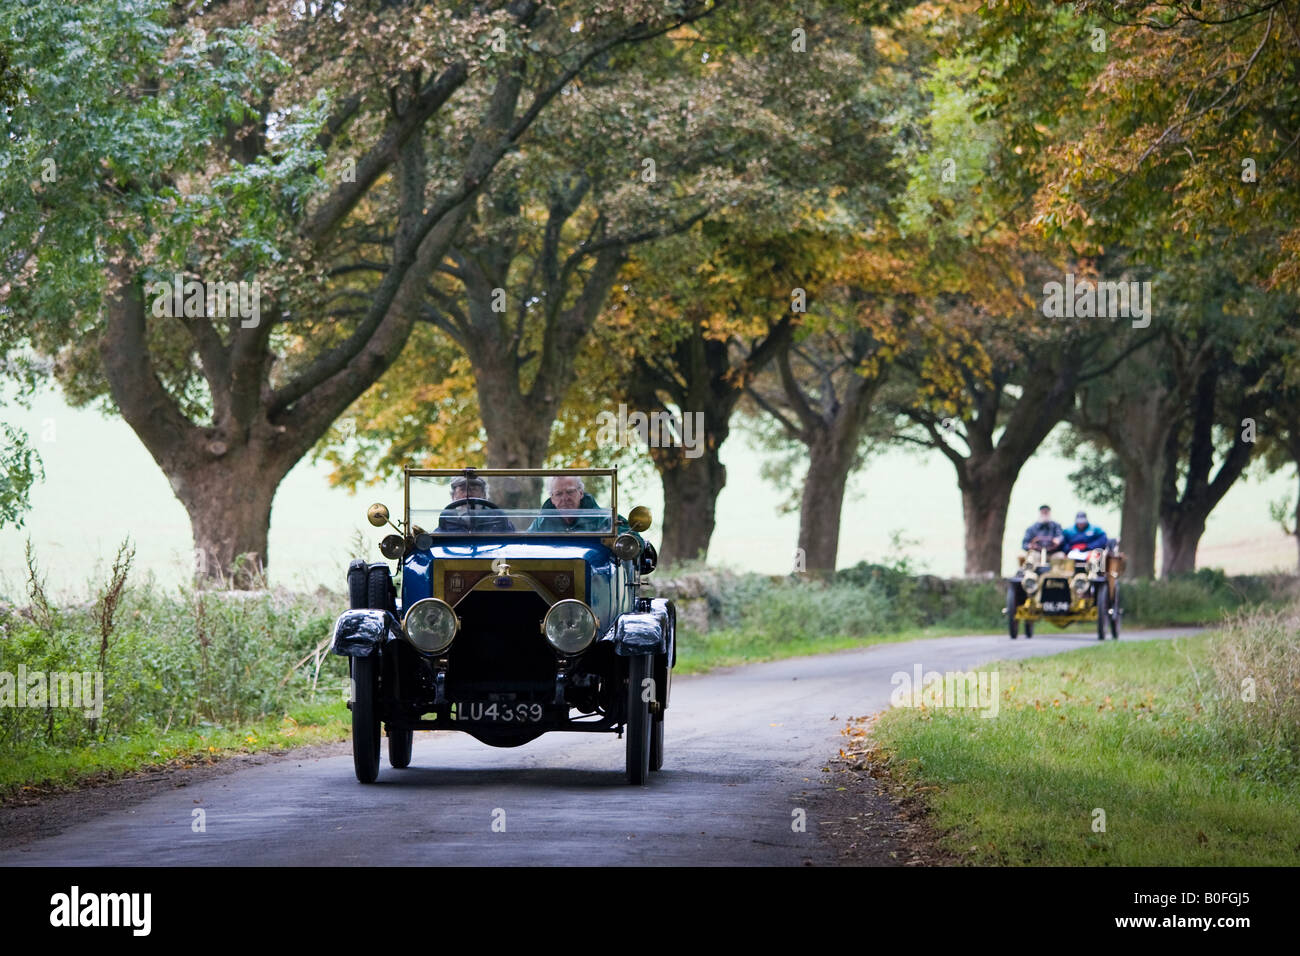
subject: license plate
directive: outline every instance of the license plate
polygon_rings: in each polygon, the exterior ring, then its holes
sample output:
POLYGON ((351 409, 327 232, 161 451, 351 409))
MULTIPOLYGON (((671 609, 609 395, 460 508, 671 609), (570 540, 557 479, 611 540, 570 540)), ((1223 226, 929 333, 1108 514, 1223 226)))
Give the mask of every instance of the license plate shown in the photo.
POLYGON ((544 715, 544 707, 541 703, 483 702, 457 702, 454 706, 453 719, 459 722, 486 722, 527 724, 540 722, 544 715))
POLYGON ((1063 613, 1068 611, 1070 607, 1070 602, 1066 601, 1059 601, 1055 602, 1045 601, 1041 603, 1044 613, 1063 613))

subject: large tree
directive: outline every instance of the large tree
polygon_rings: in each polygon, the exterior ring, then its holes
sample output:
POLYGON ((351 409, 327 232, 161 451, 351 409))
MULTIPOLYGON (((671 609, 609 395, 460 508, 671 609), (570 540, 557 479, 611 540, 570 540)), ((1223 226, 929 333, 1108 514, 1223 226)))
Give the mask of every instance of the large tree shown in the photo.
MULTIPOLYGON (((1152 579, 1156 572, 1156 550, 1167 443, 1181 420, 1190 387, 1208 355, 1206 348, 1187 348, 1184 340, 1165 325, 1158 339, 1120 363, 1110 375, 1084 384, 1079 390, 1079 404, 1070 417, 1071 425, 1113 455, 1119 471, 1121 524, 1119 530, 1129 575, 1152 579)), ((1123 349, 1128 337, 1120 337, 1107 348, 1123 349)))
MULTIPOLYGON (((889 142, 875 128, 888 106, 862 82, 871 52, 861 32, 876 12, 861 4, 827 4, 804 10, 798 20, 766 7, 735 8, 675 33, 662 58, 640 64, 614 59, 587 73, 484 192, 430 283, 424 317, 464 350, 474 379, 489 465, 515 466, 618 456, 629 450, 575 446, 575 434, 595 442, 599 433, 573 419, 577 408, 613 412, 621 400, 643 413, 687 411, 704 415, 707 430, 700 458, 660 444, 643 450, 659 469, 665 490, 664 554, 693 557, 707 549, 715 500, 726 479, 718 454, 747 373, 767 359, 767 332, 777 325, 802 277, 789 269, 772 272, 762 236, 796 231, 814 217, 844 216, 853 204, 879 194, 877 179, 865 178, 851 199, 829 202, 849 178, 844 169, 885 168, 889 142), (746 253, 740 236, 758 236, 758 250, 746 253), (557 415, 565 436, 557 445, 557 415)), ((363 400, 359 419, 370 420, 376 391, 363 400)), ((444 457, 448 448, 419 447, 420 458, 444 457)), ((431 374, 442 359, 429 355, 431 374)))
POLYGON ((903 344, 913 320, 909 305, 871 294, 856 286, 827 290, 802 325, 798 337, 780 342, 772 372, 756 380, 747 394, 779 426, 782 438, 801 447, 809 462, 801 480, 792 475, 800 512, 798 547, 803 571, 827 575, 835 570, 843 502, 849 475, 860 463, 864 433, 875 398, 903 344))
POLYGON ((798 284, 799 263, 816 242, 798 232, 766 243, 755 242, 736 223, 726 221, 693 230, 691 234, 644 252, 629 264, 597 336, 600 344, 617 363, 614 395, 645 415, 694 416, 703 426, 692 448, 656 442, 638 450, 649 455, 660 477, 664 496, 661 555, 675 561, 705 558, 715 526, 715 505, 728 479, 720 453, 731 432, 731 419, 748 386, 790 336, 798 316, 790 312, 789 289, 798 284))
POLYGON ((15 38, 11 55, 26 84, 10 112, 5 164, 26 174, 5 176, 0 255, 16 271, 4 297, 4 315, 36 350, 59 355, 62 382, 73 401, 103 400, 127 421, 164 471, 191 518, 196 544, 208 574, 224 574, 245 554, 264 562, 271 503, 279 482, 347 407, 393 364, 425 307, 426 286, 498 163, 590 64, 707 15, 712 3, 578 2, 554 5, 526 0, 484 4, 215 5, 210 11, 147 0, 91 0, 78 6, 15 2, 0 10, 0 32, 15 38), (216 309, 210 289, 169 310, 161 289, 189 279, 247 283, 241 308, 216 309), (333 269, 370 254, 383 258, 382 279, 368 284, 333 269), (367 300, 361 310, 340 314, 359 293, 367 300))
POLYGON ((1202 371, 1196 381, 1186 414, 1166 440, 1160 502, 1162 554, 1162 576, 1193 571, 1196 566, 1196 553, 1209 516, 1250 463, 1257 439, 1257 424, 1269 400, 1256 389, 1264 370, 1254 363, 1239 365, 1226 355, 1202 371))

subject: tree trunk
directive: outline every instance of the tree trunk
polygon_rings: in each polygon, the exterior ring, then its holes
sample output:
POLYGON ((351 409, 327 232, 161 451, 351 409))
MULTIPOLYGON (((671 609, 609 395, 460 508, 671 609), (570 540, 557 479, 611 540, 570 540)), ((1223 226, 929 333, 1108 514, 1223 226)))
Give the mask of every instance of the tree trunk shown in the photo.
POLYGON ((1002 572, 1002 552, 1010 498, 1014 484, 1014 476, 1009 477, 993 471, 980 475, 977 469, 971 468, 976 474, 960 482, 965 530, 965 574, 970 577, 998 577, 1002 572))
POLYGON ((833 575, 837 559, 842 507, 848 476, 856 457, 860 428, 836 428, 821 432, 809 446, 809 467, 805 478, 803 498, 801 503, 798 545, 804 559, 804 568, 811 574, 827 577, 833 575))
MULTIPOLYGON (((1203 373, 1197 384, 1192 405, 1190 443, 1187 447, 1187 470, 1181 495, 1178 490, 1177 479, 1182 452, 1179 430, 1172 430, 1166 443, 1161 505, 1162 576, 1195 571, 1197 549, 1206 527, 1208 517, 1249 463, 1255 445, 1235 429, 1233 441, 1212 477, 1215 449, 1213 430, 1217 415, 1224 409, 1218 400, 1219 374, 1212 368, 1203 373)), ((1228 406, 1229 421, 1238 422, 1245 415, 1254 415, 1256 396, 1246 396, 1228 406)))
POLYGON ((1008 414, 1002 414, 1008 375, 995 375, 992 386, 974 389, 972 413, 957 432, 970 451, 965 457, 942 437, 932 420, 929 426, 933 443, 955 466, 962 496, 965 531, 965 574, 972 577, 998 577, 1002 572, 1002 548, 1011 493, 1021 469, 1057 424, 1065 418, 1073 405, 1077 378, 1077 366, 1067 354, 1031 353, 1029 367, 1024 374, 1021 394, 1008 414))
MULTIPOLYGON (((475 374, 483 425, 487 436, 486 456, 488 468, 538 468, 543 466, 558 405, 529 403, 517 392, 518 378, 512 371, 507 377, 496 378, 490 373, 475 374)), ((542 479, 497 476, 489 479, 489 496, 495 504, 507 509, 538 507, 545 493, 542 479)))
POLYGON ((1121 517, 1121 549, 1126 559, 1126 574, 1136 578, 1154 578, 1157 531, 1160 523, 1159 510, 1161 480, 1159 473, 1160 455, 1154 461, 1139 463, 1125 462, 1125 486, 1121 517))
POLYGON ((196 577, 241 589, 263 586, 268 557, 267 543, 272 502, 277 488, 284 475, 282 467, 268 463, 263 449, 246 446, 238 452, 197 462, 178 471, 172 479, 173 489, 190 517, 194 542, 194 568, 196 577))
POLYGON ((643 359, 638 362, 627 397, 645 413, 669 411, 657 393, 668 393, 683 415, 701 413, 704 425, 697 436, 702 451, 698 458, 688 458, 682 449, 649 449, 660 476, 665 497, 660 562, 705 559, 716 522, 716 501, 726 483, 726 470, 720 459, 720 449, 729 435, 730 419, 748 381, 771 360, 776 349, 789 340, 791 324, 787 316, 776 323, 737 360, 727 342, 705 337, 701 321, 692 321, 692 335, 672 345, 672 373, 643 359))
POLYGON ((1193 572, 1196 567, 1196 558, 1199 542, 1205 530, 1206 524, 1205 518, 1192 513, 1182 512, 1169 516, 1161 522, 1162 560, 1162 577, 1193 572))
MULTIPOLYGON (((1293 518, 1293 537, 1295 538, 1297 547, 1297 570, 1300 574, 1300 493, 1298 493, 1296 501, 1295 510, 1293 518)), ((1296 462, 1298 473, 1300 473, 1300 458, 1296 458, 1296 462)))
POLYGON ((709 441, 700 457, 691 459, 678 452, 674 457, 654 455, 664 492, 664 512, 662 526, 662 541, 659 553, 661 562, 672 561, 703 560, 706 556, 716 521, 715 512, 717 498, 726 482, 726 469, 721 462, 716 445, 709 441))
POLYGON ((1164 450, 1177 419, 1178 394, 1153 383, 1144 393, 1126 396, 1105 431, 1123 470, 1125 483, 1121 515, 1120 537, 1122 550, 1126 557, 1128 574, 1141 578, 1154 578, 1157 531, 1160 524, 1160 505, 1166 460, 1164 450))

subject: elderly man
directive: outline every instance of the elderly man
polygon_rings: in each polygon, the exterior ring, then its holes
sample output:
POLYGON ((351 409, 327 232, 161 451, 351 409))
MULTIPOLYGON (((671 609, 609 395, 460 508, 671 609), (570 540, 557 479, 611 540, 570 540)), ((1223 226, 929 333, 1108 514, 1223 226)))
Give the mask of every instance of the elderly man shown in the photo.
MULTIPOLYGON (((604 512, 593 496, 586 492, 581 478, 577 476, 559 475, 547 479, 548 498, 541 506, 543 511, 558 510, 574 511, 579 510, 603 511, 599 514, 585 515, 539 515, 529 527, 528 531, 548 533, 585 532, 609 533, 609 523, 608 512, 604 512)), ((618 515, 617 533, 632 533, 646 545, 640 533, 632 532, 624 516, 618 515)))
POLYGON ((1052 520, 1050 507, 1044 503, 1039 510, 1039 519, 1036 523, 1029 526, 1022 539, 1022 550, 1027 551, 1032 547, 1045 547, 1050 551, 1055 551, 1059 549, 1063 540, 1063 530, 1060 524, 1052 520))
MULTIPOLYGON (((542 504, 542 510, 574 511, 579 510, 596 510, 600 508, 594 497, 587 493, 581 477, 561 475, 547 478, 548 499, 542 504)), ((535 532, 571 532, 576 531, 609 532, 609 523, 607 515, 539 515, 527 530, 535 532)))
POLYGON ((450 488, 453 506, 444 509, 439 519, 438 530, 444 532, 473 531, 499 531, 512 532, 516 530, 506 515, 498 509, 492 507, 489 501, 486 505, 478 502, 488 500, 488 484, 482 477, 461 475, 452 480, 450 488), (455 502, 467 499, 476 499, 463 505, 455 506, 455 502))

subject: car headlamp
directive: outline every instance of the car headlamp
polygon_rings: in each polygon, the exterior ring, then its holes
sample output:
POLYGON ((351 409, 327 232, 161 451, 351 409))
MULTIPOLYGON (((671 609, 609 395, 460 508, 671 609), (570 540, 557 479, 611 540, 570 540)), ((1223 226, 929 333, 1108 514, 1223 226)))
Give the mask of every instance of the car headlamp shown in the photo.
POLYGON ((568 655, 580 653, 590 645, 596 634, 597 622, 593 611, 584 602, 574 599, 566 599, 558 602, 549 609, 543 621, 543 631, 549 643, 560 653, 568 655))
POLYGON ((633 560, 641 554, 641 543, 635 535, 628 533, 620 534, 615 540, 612 549, 616 557, 622 560, 633 560))
POLYGON ((451 645, 459 626, 459 621, 450 605, 438 598, 428 598, 416 602, 406 613, 404 623, 407 640, 420 652, 431 655, 443 652, 451 645))
POLYGON ((1083 597, 1087 592, 1090 586, 1088 578, 1085 574, 1080 573, 1074 575, 1071 580, 1071 588, 1076 597, 1083 597))
POLYGON ((1039 583, 1038 575, 1033 572, 1027 572, 1022 579, 1021 585, 1026 594, 1032 594, 1037 591, 1039 583))

